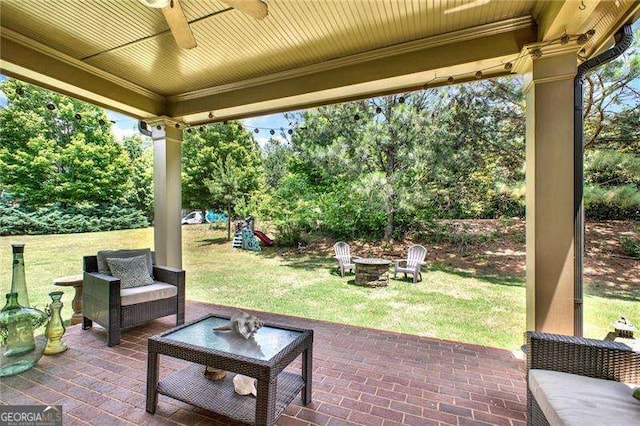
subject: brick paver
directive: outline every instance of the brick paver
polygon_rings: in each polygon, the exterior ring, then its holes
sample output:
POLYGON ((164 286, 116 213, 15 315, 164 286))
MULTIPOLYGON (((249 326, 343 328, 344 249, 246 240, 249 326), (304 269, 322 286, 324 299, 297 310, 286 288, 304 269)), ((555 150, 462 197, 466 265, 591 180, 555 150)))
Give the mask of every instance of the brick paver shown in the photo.
MULTIPOLYGON (((304 408, 297 398, 278 420, 278 425, 337 425, 358 424, 375 426, 399 424, 420 425, 522 425, 526 418, 525 364, 507 351, 474 345, 266 313, 255 314, 267 322, 314 329, 313 403, 304 408)), ((97 326, 84 332, 79 325, 69 327, 64 338, 70 349, 56 356, 44 356, 34 368, 17 376, 2 378, 0 386, 0 404, 63 404, 64 424, 236 425, 231 420, 161 395, 156 415, 145 413, 146 348, 147 338, 171 327, 175 318, 171 316, 124 332, 119 347, 107 348, 104 330, 97 326)), ((234 308, 187 301, 187 321, 210 313, 232 315, 234 308)), ((182 361, 161 357, 161 377, 185 366, 182 361)), ((300 359, 288 368, 299 372, 300 359)))

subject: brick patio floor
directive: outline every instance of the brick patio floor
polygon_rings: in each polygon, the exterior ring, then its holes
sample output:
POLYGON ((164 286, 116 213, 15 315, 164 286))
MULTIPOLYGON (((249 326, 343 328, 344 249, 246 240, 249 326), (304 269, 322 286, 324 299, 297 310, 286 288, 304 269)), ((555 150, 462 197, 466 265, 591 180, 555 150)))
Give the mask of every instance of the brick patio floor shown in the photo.
MULTIPOLYGON (((314 329, 313 403, 303 408, 299 396, 278 419, 278 425, 335 425, 360 424, 371 426, 400 424, 419 425, 524 425, 526 419, 525 364, 506 350, 265 313, 257 313, 264 321, 314 329)), ((107 348, 105 331, 98 326, 84 332, 79 325, 69 327, 64 339, 70 348, 63 354, 43 357, 33 369, 18 375, 1 379, 0 402, 4 404, 63 404, 64 424, 187 424, 231 425, 236 423, 212 413, 160 395, 157 413, 152 415, 145 412, 147 337, 166 330, 174 324, 174 315, 124 332, 120 346, 107 348)), ((210 313, 229 315, 236 309, 196 302, 187 302, 187 320, 192 320, 210 313)), ((161 378, 185 364, 181 361, 161 356, 161 378)), ((300 359, 289 367, 300 372, 300 359)))

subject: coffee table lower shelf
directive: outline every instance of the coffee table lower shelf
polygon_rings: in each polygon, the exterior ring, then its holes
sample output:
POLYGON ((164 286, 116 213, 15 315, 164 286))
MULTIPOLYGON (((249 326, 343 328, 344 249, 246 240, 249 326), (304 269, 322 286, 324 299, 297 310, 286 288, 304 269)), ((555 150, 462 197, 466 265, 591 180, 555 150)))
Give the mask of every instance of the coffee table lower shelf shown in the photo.
MULTIPOLYGON (((158 383, 157 392, 164 395, 245 423, 255 424, 256 398, 252 396, 242 396, 235 393, 232 380, 235 374, 229 372, 223 380, 213 381, 204 377, 205 366, 198 364, 192 364, 187 367, 172 374, 158 383)), ((299 395, 305 384, 301 376, 283 371, 278 376, 276 392, 276 398, 275 419, 279 416, 293 399, 299 395)))

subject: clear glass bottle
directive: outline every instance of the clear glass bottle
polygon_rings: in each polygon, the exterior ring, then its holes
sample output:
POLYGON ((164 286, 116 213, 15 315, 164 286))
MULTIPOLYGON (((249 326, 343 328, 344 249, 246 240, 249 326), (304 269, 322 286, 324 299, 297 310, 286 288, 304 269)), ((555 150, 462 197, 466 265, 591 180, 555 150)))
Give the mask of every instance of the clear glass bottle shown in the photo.
POLYGON ((49 320, 45 329, 45 335, 49 341, 44 350, 44 355, 52 355, 61 353, 67 350, 67 346, 61 339, 66 330, 61 315, 61 310, 63 306, 61 299, 63 292, 61 291, 55 291, 48 294, 52 300, 47 310, 49 316, 49 320))
POLYGON ((24 250, 25 244, 21 243, 12 243, 13 259, 12 274, 11 293, 18 293, 18 304, 28 309, 31 306, 29 300, 26 284, 24 257, 24 250))

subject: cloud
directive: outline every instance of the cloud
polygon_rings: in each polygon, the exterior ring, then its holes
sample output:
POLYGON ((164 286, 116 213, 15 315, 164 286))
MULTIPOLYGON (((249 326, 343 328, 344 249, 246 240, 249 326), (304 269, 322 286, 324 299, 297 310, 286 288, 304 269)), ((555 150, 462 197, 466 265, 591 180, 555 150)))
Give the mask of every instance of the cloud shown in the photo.
POLYGON ((115 138, 120 141, 127 137, 135 135, 139 133, 137 129, 137 124, 138 120, 117 112, 106 110, 106 112, 108 119, 114 122, 112 126, 112 132, 115 138))
POLYGON ((118 127, 117 125, 114 125, 111 130, 116 140, 122 141, 124 138, 128 137, 133 136, 139 133, 137 129, 138 128, 130 128, 130 129, 118 127))
POLYGON ((288 140, 277 133, 275 134, 277 135, 270 136, 272 135, 264 136, 258 136, 254 135, 254 138, 260 147, 262 149, 263 149, 270 139, 278 140, 284 144, 288 144, 288 140))

